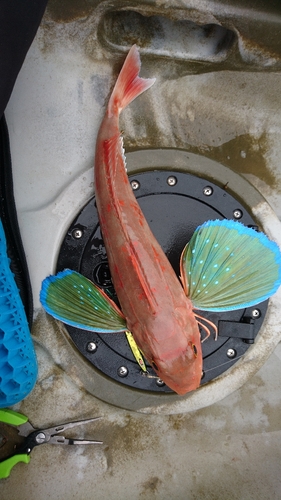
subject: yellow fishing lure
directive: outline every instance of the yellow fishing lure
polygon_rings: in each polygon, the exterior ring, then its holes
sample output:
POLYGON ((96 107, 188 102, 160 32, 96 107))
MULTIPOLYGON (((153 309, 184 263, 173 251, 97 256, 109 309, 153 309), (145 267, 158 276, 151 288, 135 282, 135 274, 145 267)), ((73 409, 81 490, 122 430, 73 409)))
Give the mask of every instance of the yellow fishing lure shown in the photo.
POLYGON ((147 372, 147 369, 144 360, 140 351, 135 341, 131 332, 127 330, 125 333, 126 335, 127 340, 134 356, 139 365, 143 372, 147 372))

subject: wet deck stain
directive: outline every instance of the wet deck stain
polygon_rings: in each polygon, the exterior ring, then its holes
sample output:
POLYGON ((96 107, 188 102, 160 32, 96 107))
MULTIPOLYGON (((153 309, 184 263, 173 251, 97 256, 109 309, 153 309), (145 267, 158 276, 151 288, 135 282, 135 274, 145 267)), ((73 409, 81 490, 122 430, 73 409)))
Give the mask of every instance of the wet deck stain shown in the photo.
MULTIPOLYGON (((266 154, 268 149, 267 144, 267 137, 264 132, 258 140, 249 134, 241 135, 217 147, 207 146, 201 153, 213 160, 220 162, 229 167, 236 172, 242 174, 250 174, 256 176, 270 187, 274 189, 278 189, 278 178, 274 175, 273 171, 268 168, 266 160, 266 154)), ((196 148, 199 153, 201 148, 196 148)))
MULTIPOLYGON (((191 153, 204 156, 212 160, 216 161, 229 168, 235 172, 242 175, 253 175, 263 182, 270 188, 280 193, 281 192, 280 177, 273 170, 268 167, 266 156, 270 150, 267 141, 267 134, 263 133, 258 139, 249 134, 240 135, 218 146, 212 146, 205 144, 191 145, 178 138, 175 134, 171 141, 172 143, 176 143, 176 148, 186 150, 191 153)), ((125 137, 124 143, 126 152, 134 151, 142 148, 162 148, 161 135, 156 129, 155 125, 147 123, 147 135, 142 139, 138 137, 138 143, 135 142, 137 138, 125 137), (155 138, 157 138, 157 144, 155 144, 155 138)))
POLYGON ((157 494, 158 487, 161 485, 162 481, 157 476, 153 476, 143 483, 142 488, 142 492, 140 493, 140 497, 143 498, 148 498, 148 494, 150 499, 151 498, 151 494, 157 494))
POLYGON ((88 16, 95 6, 96 2, 92 1, 84 0, 50 0, 48 4, 47 11, 47 15, 54 21, 60 23, 65 23, 72 22, 81 18, 88 16))

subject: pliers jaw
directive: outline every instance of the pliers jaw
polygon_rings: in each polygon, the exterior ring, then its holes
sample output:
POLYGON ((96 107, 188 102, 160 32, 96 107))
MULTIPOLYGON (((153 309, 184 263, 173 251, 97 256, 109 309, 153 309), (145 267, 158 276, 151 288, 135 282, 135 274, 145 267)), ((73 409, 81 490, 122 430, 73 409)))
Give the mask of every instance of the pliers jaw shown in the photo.
POLYGON ((63 435, 59 434, 71 428, 86 424, 100 419, 103 417, 96 417, 94 418, 78 421, 71 422, 48 428, 44 429, 36 429, 28 422, 19 427, 19 435, 26 436, 26 438, 23 446, 19 449, 19 453, 25 453, 30 454, 34 447, 43 444, 75 445, 80 444, 103 444, 102 441, 67 438, 63 435))
MULTIPOLYGON (((30 459, 30 454, 34 447, 44 444, 76 445, 97 444, 103 444, 103 442, 101 441, 67 438, 64 435, 60 434, 66 430, 101 419, 103 417, 98 417, 89 419, 71 422, 44 429, 35 429, 24 415, 18 414, 10 410, 0 410, 0 423, 2 422, 17 431, 17 435, 24 437, 23 441, 19 442, 14 445, 12 454, 11 454, 3 460, 0 460, 0 479, 8 477, 13 466, 20 462, 29 463, 30 459)), ((2 446, 6 446, 3 442, 2 446)))

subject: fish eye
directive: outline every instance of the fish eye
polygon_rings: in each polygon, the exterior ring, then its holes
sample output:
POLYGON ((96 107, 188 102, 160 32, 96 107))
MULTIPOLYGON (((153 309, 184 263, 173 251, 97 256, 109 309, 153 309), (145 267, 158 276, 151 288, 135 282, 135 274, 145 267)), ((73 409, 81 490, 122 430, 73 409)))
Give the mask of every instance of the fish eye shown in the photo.
POLYGON ((191 346, 193 350, 195 357, 197 357, 198 353, 196 345, 192 343, 191 346))

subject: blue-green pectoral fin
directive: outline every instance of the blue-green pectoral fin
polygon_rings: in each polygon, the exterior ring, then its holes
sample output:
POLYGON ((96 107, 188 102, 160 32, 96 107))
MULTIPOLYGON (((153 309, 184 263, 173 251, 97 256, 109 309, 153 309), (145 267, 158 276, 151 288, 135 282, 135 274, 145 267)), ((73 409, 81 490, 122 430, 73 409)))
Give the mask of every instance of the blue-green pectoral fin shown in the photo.
POLYGON ((217 220, 207 222, 197 228, 188 245, 184 248, 181 258, 181 277, 186 294, 191 300, 195 308, 208 311, 225 311, 243 308, 252 306, 267 299, 276 292, 281 283, 281 253, 277 244, 268 239, 266 235, 247 227, 240 223, 229 220, 217 220))
POLYGON ((84 276, 72 270, 67 269, 54 276, 49 276, 42 282, 42 286, 40 294, 40 301, 47 312, 55 318, 60 320, 66 324, 80 328, 97 332, 120 332, 126 330, 126 322, 122 313, 112 300, 99 288, 84 276))

